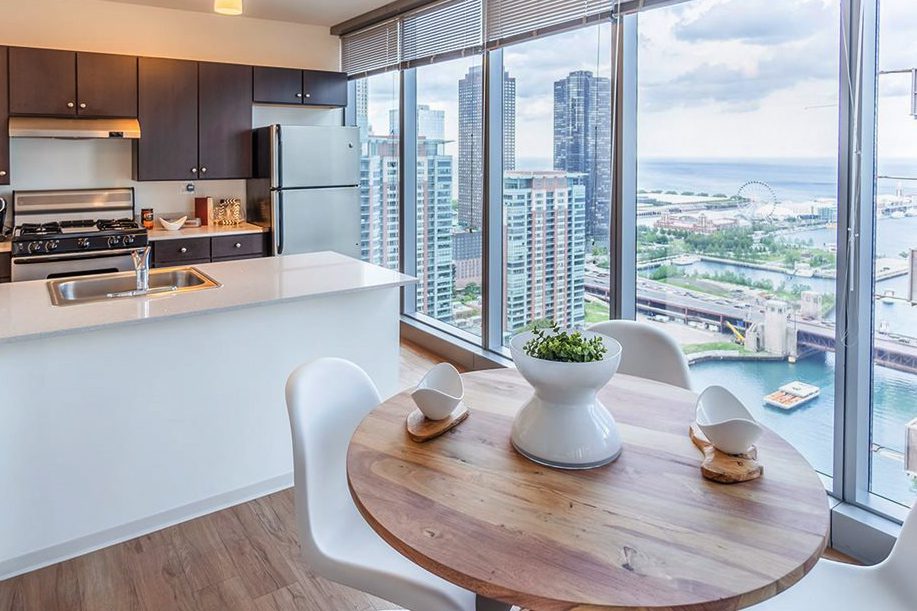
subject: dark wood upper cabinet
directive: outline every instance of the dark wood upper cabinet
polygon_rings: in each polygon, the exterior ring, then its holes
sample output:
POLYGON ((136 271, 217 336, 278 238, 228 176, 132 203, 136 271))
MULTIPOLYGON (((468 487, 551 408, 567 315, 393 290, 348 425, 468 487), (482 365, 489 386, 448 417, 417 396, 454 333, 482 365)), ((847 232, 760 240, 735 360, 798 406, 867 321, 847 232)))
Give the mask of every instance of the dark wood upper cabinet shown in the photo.
POLYGON ((267 67, 254 67, 253 76, 254 80, 253 89, 253 98, 255 102, 282 104, 302 104, 302 70, 294 69, 267 67))
POLYGON ((79 52, 77 56, 77 112, 79 116, 90 117, 137 117, 137 58, 132 56, 79 52))
POLYGON ((192 180, 198 178, 198 63, 193 61, 151 58, 140 58, 138 65, 138 115, 141 128, 141 138, 134 141, 134 180, 192 180))
POLYGON ((338 106, 347 106, 347 78, 345 73, 323 71, 303 70, 303 103, 309 105, 338 106))
MULTIPOLYGON (((10 155, 8 123, 8 85, 7 64, 8 51, 6 47, 0 47, 0 128, 0 172, 0 185, 6 185, 10 184, 10 155)), ((0 269, 0 276, 3 275, 2 269, 0 269)))
POLYGON ((226 179, 247 178, 251 176, 252 162, 252 68, 248 66, 201 62, 199 66, 199 177, 203 179, 226 179))
POLYGON ((76 90, 76 53, 71 51, 12 47, 9 50, 9 112, 14 115, 75 116, 77 111, 76 90))

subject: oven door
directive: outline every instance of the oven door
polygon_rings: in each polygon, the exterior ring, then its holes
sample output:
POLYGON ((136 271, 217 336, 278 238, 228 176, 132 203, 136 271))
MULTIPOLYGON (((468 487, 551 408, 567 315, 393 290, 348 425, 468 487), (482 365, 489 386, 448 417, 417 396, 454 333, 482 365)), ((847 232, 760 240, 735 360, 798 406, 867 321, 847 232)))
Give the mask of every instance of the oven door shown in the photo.
POLYGON ((11 281, 44 280, 63 277, 86 275, 133 270, 133 265, 130 248, 110 251, 77 253, 60 255, 43 255, 13 258, 11 262, 11 281))

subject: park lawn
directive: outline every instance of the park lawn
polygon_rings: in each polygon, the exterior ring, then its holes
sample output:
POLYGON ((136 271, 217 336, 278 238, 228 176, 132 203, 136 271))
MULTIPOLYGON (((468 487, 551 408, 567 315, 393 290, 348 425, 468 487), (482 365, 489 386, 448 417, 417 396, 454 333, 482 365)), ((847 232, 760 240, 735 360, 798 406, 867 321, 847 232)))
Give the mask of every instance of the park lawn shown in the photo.
POLYGON ((751 354, 745 347, 732 342, 724 341, 719 342, 711 342, 695 344, 687 344, 682 346, 683 352, 687 355, 703 352, 716 351, 734 351, 743 354, 751 354))
POLYGON ((591 301, 587 300, 585 303, 585 320, 587 324, 592 324, 609 320, 609 306, 599 301, 591 301))

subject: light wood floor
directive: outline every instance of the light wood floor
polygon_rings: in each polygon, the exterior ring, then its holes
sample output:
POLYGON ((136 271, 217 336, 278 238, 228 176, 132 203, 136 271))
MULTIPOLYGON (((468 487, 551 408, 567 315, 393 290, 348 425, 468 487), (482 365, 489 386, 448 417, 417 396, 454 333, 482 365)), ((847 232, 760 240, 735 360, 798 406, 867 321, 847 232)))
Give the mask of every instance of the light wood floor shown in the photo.
MULTIPOLYGON (((373 611, 397 606, 312 575, 299 559, 292 490, 286 490, 54 565, 0 582, 0 611, 47 611, 70 610, 93 611, 216 611, 230 610, 262 611, 296 610, 315 611, 373 611)), ((404 388, 415 384, 432 363, 441 360, 411 344, 402 344, 401 383, 404 388)), ((828 552, 831 559, 850 561, 836 552, 828 552)))

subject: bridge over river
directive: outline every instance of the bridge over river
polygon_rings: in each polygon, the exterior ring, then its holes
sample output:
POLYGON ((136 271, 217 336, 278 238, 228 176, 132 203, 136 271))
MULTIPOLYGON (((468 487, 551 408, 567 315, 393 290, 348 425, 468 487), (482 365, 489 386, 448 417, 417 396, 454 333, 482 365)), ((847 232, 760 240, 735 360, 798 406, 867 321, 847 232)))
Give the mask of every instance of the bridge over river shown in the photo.
MULTIPOLYGON (((763 322, 763 308, 759 305, 699 294, 644 278, 637 277, 637 310, 644 315, 663 315, 686 322, 693 321, 713 325, 722 333, 730 333, 727 322, 743 332, 752 322, 763 322)), ((908 339, 895 339, 879 334, 874 342, 874 359, 876 363, 895 369, 917 374, 917 345, 910 343, 908 339)), ((797 352, 802 354, 811 350, 835 351, 835 328, 832 323, 791 318, 787 324, 796 330, 797 352)), ((587 293, 607 300, 609 296, 607 279, 586 276, 585 289, 587 293)))

